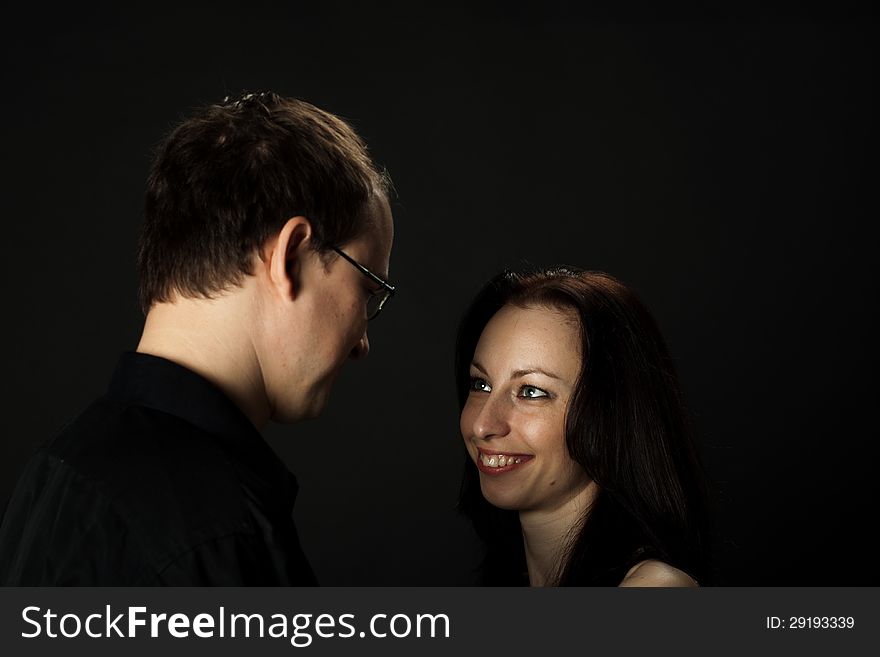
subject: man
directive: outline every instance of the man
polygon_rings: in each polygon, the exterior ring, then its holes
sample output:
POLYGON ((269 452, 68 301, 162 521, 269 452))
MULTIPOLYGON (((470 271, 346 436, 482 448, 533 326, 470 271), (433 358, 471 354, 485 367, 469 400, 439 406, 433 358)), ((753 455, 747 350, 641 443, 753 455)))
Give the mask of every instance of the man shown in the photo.
POLYGON ((344 121, 305 102, 261 92, 204 108, 179 126, 161 143, 149 177, 139 255, 140 298, 147 318, 137 351, 123 355, 106 393, 37 453, 20 479, 0 527, 0 582, 9 585, 314 585, 314 575, 300 547, 291 514, 297 487, 294 479, 258 433, 270 419, 289 423, 320 414, 343 363, 368 355, 367 325, 395 290, 386 280, 393 236, 388 180, 374 167, 361 140, 344 121))

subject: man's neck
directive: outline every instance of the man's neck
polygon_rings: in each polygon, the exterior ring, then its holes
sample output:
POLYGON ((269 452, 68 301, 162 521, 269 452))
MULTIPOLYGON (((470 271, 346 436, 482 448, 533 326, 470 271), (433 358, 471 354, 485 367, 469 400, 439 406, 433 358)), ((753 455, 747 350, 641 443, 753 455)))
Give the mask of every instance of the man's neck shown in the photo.
POLYGON ((545 586, 552 583, 551 578, 559 572, 560 560, 568 556, 564 553, 570 540, 579 529, 589 507, 595 497, 597 490, 596 483, 591 481, 586 487, 558 506, 549 510, 522 511, 519 515, 523 536, 530 586, 545 586))
POLYGON ((137 352, 159 356, 181 365, 203 377, 215 385, 229 397, 260 431, 269 420, 270 411, 265 387, 249 330, 248 319, 253 314, 246 295, 232 293, 213 299, 176 298, 173 302, 154 304, 147 317, 137 352))

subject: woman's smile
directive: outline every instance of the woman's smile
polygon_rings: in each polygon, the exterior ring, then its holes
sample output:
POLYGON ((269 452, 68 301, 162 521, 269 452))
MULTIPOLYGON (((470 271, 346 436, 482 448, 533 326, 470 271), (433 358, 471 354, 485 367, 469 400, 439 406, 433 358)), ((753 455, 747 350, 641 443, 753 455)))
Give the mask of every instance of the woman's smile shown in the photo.
POLYGON ((528 463, 534 458, 533 455, 513 453, 505 453, 494 451, 487 451, 477 448, 478 452, 476 464, 481 473, 492 475, 499 475, 513 471, 528 463))

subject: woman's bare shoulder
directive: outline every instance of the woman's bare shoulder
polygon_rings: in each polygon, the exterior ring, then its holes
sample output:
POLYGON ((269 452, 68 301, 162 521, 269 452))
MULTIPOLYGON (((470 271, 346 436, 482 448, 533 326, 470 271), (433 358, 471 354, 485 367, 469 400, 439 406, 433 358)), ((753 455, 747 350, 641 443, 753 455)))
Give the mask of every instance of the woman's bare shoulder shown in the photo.
POLYGON ((658 560, 646 560, 637 564, 630 569, 621 583, 620 587, 697 587, 698 583, 685 572, 666 563, 658 560))

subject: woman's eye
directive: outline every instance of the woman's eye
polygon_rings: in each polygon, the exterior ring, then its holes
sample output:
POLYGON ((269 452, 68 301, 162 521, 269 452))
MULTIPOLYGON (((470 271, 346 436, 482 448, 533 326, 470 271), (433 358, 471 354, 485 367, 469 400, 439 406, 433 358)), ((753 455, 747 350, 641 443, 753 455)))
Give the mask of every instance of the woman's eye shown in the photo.
POLYGON ((472 391, 485 392, 491 392, 491 387, 484 379, 477 377, 471 377, 470 382, 470 388, 472 391))
POLYGON ((526 385, 520 389, 520 394, 519 396, 530 399, 549 397, 548 393, 541 389, 534 386, 526 385))

